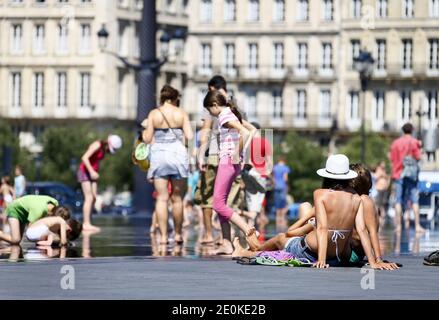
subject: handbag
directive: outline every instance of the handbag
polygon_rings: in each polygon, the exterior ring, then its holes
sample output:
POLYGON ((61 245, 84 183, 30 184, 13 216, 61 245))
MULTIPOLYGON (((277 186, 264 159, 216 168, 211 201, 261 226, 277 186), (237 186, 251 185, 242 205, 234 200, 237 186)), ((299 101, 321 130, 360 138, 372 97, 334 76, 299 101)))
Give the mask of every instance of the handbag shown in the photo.
POLYGON ((412 149, 414 148, 411 148, 409 154, 404 157, 403 160, 403 170, 401 176, 401 178, 408 178, 415 181, 418 180, 419 169, 419 165, 417 160, 411 155, 412 153, 412 149))
POLYGON ((132 152, 132 162, 140 168, 140 170, 147 172, 150 166, 150 145, 143 142, 140 132, 134 143, 133 151, 132 152))

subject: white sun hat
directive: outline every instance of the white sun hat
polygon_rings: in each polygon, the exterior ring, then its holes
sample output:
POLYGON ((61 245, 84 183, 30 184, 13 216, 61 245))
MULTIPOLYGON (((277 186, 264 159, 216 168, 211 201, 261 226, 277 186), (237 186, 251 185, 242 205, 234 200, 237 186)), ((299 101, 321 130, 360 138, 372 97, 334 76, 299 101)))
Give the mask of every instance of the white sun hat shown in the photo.
POLYGON ((317 170, 317 174, 322 177, 329 178, 337 180, 346 180, 355 178, 359 175, 354 171, 349 169, 349 159, 345 155, 341 154, 337 154, 329 156, 326 162, 326 167, 321 169, 317 170))
POLYGON ((110 153, 113 154, 117 151, 116 150, 121 148, 122 146, 122 140, 120 136, 116 135, 109 135, 108 138, 108 144, 110 153))

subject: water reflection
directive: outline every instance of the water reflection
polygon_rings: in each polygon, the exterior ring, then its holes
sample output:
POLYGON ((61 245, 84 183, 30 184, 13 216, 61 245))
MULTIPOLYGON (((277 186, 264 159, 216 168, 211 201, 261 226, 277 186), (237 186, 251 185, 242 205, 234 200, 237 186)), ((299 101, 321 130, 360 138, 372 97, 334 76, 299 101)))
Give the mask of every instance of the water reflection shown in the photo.
MULTIPOLYGON (((115 217, 109 216, 104 216, 95 218, 97 226, 101 227, 102 232, 83 232, 82 236, 69 248, 35 247, 35 244, 23 241, 22 246, 8 246, 0 243, 0 261, 10 261, 14 262, 38 260, 73 258, 114 257, 121 256, 152 256, 156 257, 173 256, 192 258, 211 256, 215 248, 214 244, 201 244, 203 230, 199 224, 195 223, 186 226, 183 230, 183 244, 175 245, 171 233, 169 244, 160 246, 159 232, 149 233, 150 220, 144 216, 115 217)), ((424 255, 439 248, 439 230, 429 230, 424 234, 417 234, 412 230, 403 230, 399 233, 394 232, 391 223, 387 223, 380 229, 380 241, 384 255, 408 255, 424 255)), ((256 222, 260 235, 260 240, 264 241, 276 234, 279 230, 275 222, 259 218, 256 222)), ((215 228, 213 237, 218 240, 221 232, 215 228)))

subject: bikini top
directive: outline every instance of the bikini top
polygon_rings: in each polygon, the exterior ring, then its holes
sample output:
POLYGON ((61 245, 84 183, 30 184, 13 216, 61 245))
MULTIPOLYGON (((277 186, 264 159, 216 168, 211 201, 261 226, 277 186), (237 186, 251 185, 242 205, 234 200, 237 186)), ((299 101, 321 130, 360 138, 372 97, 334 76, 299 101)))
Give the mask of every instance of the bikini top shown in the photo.
POLYGON ((341 261, 340 257, 339 256, 338 239, 342 239, 342 240, 346 239, 345 233, 347 233, 347 237, 352 232, 352 228, 351 230, 348 230, 328 229, 329 232, 333 232, 333 234, 331 238, 331 241, 335 244, 336 248, 336 256, 339 262, 341 261))

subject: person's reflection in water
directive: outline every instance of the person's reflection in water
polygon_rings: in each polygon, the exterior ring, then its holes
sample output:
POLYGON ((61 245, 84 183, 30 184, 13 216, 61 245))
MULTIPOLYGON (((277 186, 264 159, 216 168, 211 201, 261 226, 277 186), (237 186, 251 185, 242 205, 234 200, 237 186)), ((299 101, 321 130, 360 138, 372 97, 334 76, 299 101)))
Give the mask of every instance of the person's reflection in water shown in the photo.
POLYGON ((56 258, 65 259, 67 256, 67 248, 64 246, 60 247, 44 246, 37 246, 38 251, 36 250, 29 249, 26 255, 26 259, 29 260, 45 259, 56 258))
POLYGON ((82 257, 85 258, 92 258, 91 244, 90 240, 92 235, 99 233, 101 231, 97 231, 83 230, 82 233, 82 257))
POLYGON ((420 239, 423 234, 421 233, 415 233, 415 236, 413 240, 412 249, 412 254, 419 254, 420 250, 420 239))
POLYGON ((21 259, 23 259, 23 254, 21 246, 17 245, 13 245, 11 246, 10 246, 3 248, 0 249, 0 256, 5 255, 9 255, 8 261, 11 262, 17 262, 21 259))
POLYGON ((394 253, 395 255, 399 255, 401 252, 401 231, 395 231, 395 236, 394 249, 394 253))
POLYGON ((156 234, 151 234, 151 244, 152 256, 166 256, 167 254, 167 245, 165 244, 161 244, 160 241, 160 235, 156 234))

